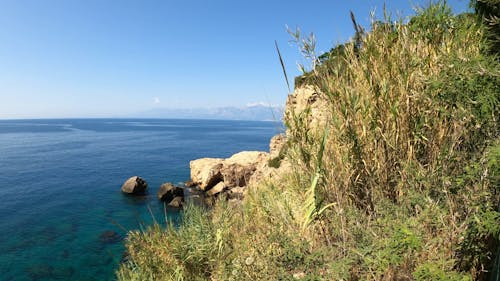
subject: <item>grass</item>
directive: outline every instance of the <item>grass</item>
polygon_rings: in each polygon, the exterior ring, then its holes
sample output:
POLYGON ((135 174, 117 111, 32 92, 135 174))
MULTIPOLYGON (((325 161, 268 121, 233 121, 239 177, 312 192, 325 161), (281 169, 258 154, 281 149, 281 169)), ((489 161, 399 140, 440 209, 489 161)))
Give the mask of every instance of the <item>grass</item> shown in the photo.
POLYGON ((284 157, 293 163, 291 171, 280 178, 250 189, 241 206, 234 206, 220 200, 211 211, 191 206, 185 210, 182 224, 177 228, 171 225, 164 230, 155 224, 143 232, 131 232, 126 245, 130 258, 117 272, 118 280, 485 280, 498 278, 500 227, 500 198, 499 181, 500 141, 498 133, 498 109, 500 70, 492 28, 485 19, 484 6, 475 14, 453 15, 444 2, 438 2, 420 10, 407 22, 385 19, 372 22, 371 31, 366 31, 356 25, 355 41, 334 47, 331 52, 318 57, 314 53, 314 36, 303 39, 298 31, 293 33, 305 56, 313 60, 311 70, 296 80, 296 86, 310 85, 328 105, 320 110, 328 113, 327 130, 311 126, 308 121, 310 110, 292 113, 287 120, 287 148, 284 157))

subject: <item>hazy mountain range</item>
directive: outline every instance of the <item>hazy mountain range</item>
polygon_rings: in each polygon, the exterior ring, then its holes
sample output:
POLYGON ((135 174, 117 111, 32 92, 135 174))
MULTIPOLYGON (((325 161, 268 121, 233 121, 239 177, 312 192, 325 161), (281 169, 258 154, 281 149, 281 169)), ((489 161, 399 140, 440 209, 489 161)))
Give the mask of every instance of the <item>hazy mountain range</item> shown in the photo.
POLYGON ((209 119, 232 120, 277 121, 282 121, 283 107, 266 105, 258 103, 260 104, 253 104, 241 107, 225 107, 203 108, 184 108, 180 109, 172 108, 156 108, 135 114, 133 117, 144 118, 161 118, 196 119, 209 119))

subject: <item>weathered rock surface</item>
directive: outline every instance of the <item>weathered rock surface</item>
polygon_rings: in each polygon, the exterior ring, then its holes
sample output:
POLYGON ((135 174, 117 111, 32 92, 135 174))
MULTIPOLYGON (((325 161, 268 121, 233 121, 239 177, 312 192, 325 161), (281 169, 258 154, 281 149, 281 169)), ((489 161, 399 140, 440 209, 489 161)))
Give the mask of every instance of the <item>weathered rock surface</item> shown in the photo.
POLYGON ((246 189, 246 187, 236 187, 234 188, 233 188, 227 192, 227 197, 229 200, 234 199, 241 200, 245 197, 244 196, 246 189))
POLYGON ((214 196, 226 190, 227 187, 226 186, 224 182, 220 182, 206 192, 206 195, 210 196, 214 196))
POLYGON ((286 136, 284 134, 280 134, 273 136, 270 141, 269 148, 269 150, 270 157, 275 157, 279 156, 281 150, 284 146, 286 142, 286 136))
MULTIPOLYGON (((245 194, 248 187, 256 187, 266 181, 277 180, 292 170, 292 166, 285 153, 287 140, 287 136, 290 132, 274 136, 270 141, 269 153, 257 151, 245 151, 235 154, 228 159, 212 158, 206 158, 190 161, 192 183, 205 192, 209 199, 214 200, 214 196, 224 195, 228 201, 241 201, 245 194)), ((296 116, 304 116, 303 124, 295 124, 309 127, 314 130, 322 130, 330 115, 328 98, 315 87, 310 85, 305 85, 295 89, 293 94, 288 96, 284 115, 285 121, 293 122, 296 116)))
POLYGON ((204 190, 206 195, 210 197, 217 196, 224 193, 228 199, 242 199, 244 195, 244 191, 255 172, 265 166, 269 159, 269 153, 258 151, 244 151, 235 154, 229 158, 225 159, 215 158, 206 158, 190 161, 192 181, 197 183, 201 190, 204 190))
POLYGON ((324 128, 324 126, 329 117, 329 104, 326 96, 313 86, 307 85, 295 89, 294 93, 288 96, 284 116, 284 120, 292 121, 294 113, 297 116, 306 111, 306 110, 310 110, 307 120, 302 120, 312 128, 319 129, 324 128))
POLYGON ((129 194, 144 194, 146 190, 148 185, 146 181, 143 179, 137 176, 133 176, 125 181, 121 188, 122 192, 129 194))
POLYGON ((260 166, 252 176, 248 184, 250 186, 255 186, 264 181, 267 181, 273 179, 279 178, 279 177, 292 169, 290 162, 286 158, 281 160, 280 159, 280 163, 279 167, 270 167, 267 162, 264 165, 260 166))
POLYGON ((254 173, 259 165, 266 161, 268 157, 268 153, 264 152, 256 151, 243 151, 232 156, 224 161, 221 171, 225 185, 230 188, 235 187, 242 187, 247 185, 251 177, 254 173))
POLYGON ((193 180, 189 180, 187 181, 183 184, 187 187, 194 187, 198 184, 193 181, 193 180))
POLYGON ((223 159, 217 158, 203 158, 191 161, 190 162, 191 176, 191 180, 202 190, 207 190, 211 188, 221 181, 222 181, 222 175, 220 171, 223 165, 223 159))
POLYGON ((175 186, 171 183, 165 183, 160 186, 160 187, 157 193, 158 199, 164 202, 169 203, 176 197, 183 197, 184 193, 183 189, 179 187, 175 186))
POLYGON ((178 196, 176 197, 175 197, 166 205, 168 206, 176 208, 181 208, 183 205, 184 201, 184 197, 178 196))

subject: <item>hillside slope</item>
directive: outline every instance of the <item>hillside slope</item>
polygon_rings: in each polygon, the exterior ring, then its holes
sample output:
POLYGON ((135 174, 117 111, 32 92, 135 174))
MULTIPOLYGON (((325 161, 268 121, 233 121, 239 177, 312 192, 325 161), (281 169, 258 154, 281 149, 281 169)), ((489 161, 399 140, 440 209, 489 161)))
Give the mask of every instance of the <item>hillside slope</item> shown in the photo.
POLYGON ((499 275, 500 201, 499 178, 500 142, 498 130, 500 71, 496 49, 492 46, 495 29, 484 25, 488 13, 453 15, 445 4, 439 2, 419 11, 409 22, 374 21, 370 32, 364 32, 358 27, 354 41, 334 48, 315 63, 315 69, 296 80, 295 93, 289 97, 285 111, 287 143, 281 153, 292 166, 279 180, 264 180, 249 188, 241 205, 228 204, 222 199, 210 211, 189 205, 184 211, 183 221, 179 227, 170 226, 164 229, 156 225, 143 232, 130 232, 127 244, 129 258, 117 272, 118 280, 487 280, 499 275))

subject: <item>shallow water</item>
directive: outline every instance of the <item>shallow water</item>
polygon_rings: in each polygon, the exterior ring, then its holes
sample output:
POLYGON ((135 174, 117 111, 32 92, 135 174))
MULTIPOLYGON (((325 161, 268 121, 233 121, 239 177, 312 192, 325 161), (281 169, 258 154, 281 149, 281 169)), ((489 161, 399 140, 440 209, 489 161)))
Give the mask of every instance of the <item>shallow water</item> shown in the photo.
MULTIPOLYGON (((277 131, 277 125, 270 122, 192 120, 82 119, 60 120, 7 120, 0 123, 0 280, 112 280, 124 249, 122 240, 128 230, 152 223, 152 214, 160 223, 165 221, 163 205, 156 200, 156 191, 162 182, 178 183, 189 179, 189 161, 200 157, 227 157, 240 150, 267 150, 269 140, 277 131), (149 194, 143 197, 124 196, 120 191, 121 183, 132 175, 139 175, 149 183, 149 194)), ((179 220, 179 213, 169 208, 168 218, 179 220)))

